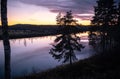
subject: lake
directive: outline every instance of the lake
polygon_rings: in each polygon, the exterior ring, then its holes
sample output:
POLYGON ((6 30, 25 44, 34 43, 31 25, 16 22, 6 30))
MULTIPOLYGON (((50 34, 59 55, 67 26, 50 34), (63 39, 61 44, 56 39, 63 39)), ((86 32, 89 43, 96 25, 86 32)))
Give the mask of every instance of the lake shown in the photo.
MULTIPOLYGON (((12 77, 21 76, 22 76, 35 72, 39 72, 44 71, 48 69, 53 68, 55 67, 64 64, 61 62, 59 62, 52 57, 49 53, 49 52, 52 47, 51 43, 52 45, 54 42, 54 38, 55 40, 56 36, 46 36, 42 37, 36 37, 28 38, 16 39, 12 39, 10 40, 11 52, 11 73, 12 77)), ((86 33, 81 33, 77 34, 80 38, 81 36, 81 43, 86 47, 80 52, 76 51, 75 54, 79 61, 80 60, 81 60, 89 57, 95 54, 95 52, 93 48, 89 44, 88 35, 87 31, 86 33)), ((0 79, 2 79, 4 74, 4 53, 3 42, 4 41, 0 40, 0 79)))

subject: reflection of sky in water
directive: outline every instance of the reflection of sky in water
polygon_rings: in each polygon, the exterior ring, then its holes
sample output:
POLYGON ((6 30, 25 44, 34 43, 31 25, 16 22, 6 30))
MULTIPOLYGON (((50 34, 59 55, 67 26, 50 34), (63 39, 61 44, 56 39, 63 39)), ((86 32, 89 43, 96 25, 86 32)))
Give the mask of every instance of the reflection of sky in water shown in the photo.
MULTIPOLYGON (((54 42, 52 41, 57 37, 53 36, 50 36, 46 37, 36 37, 32 38, 18 39, 14 39, 10 40, 11 48, 11 61, 12 75, 22 75, 35 71, 40 71, 55 67, 56 66, 61 64, 61 62, 57 63, 59 62, 53 58, 52 57, 49 53, 49 49, 53 46, 49 45, 54 42)), ((86 47, 80 52, 76 52, 76 55, 78 59, 82 59, 87 58, 93 54, 94 54, 93 48, 89 47, 88 42, 87 33, 85 33, 83 34, 78 35, 81 37, 81 43, 86 47)), ((0 41, 0 76, 3 75, 4 63, 4 54, 2 41, 0 41)))

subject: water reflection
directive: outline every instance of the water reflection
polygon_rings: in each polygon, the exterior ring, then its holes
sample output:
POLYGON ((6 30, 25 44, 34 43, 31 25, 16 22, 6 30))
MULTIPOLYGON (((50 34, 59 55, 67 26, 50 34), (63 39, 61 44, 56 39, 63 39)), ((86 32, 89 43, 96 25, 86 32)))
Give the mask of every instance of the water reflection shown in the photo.
POLYGON ((59 35, 54 41, 54 42, 53 46, 52 44, 53 48, 51 48, 49 53, 51 54, 53 58, 57 59, 59 62, 61 59, 63 63, 68 62, 69 62, 71 65, 73 61, 77 60, 77 58, 75 54, 75 51, 82 51, 80 50, 84 48, 84 47, 80 42, 80 37, 76 36, 76 34, 61 34, 63 35, 59 35))
MULTIPOLYGON (((34 37, 28 38, 16 39, 12 39, 9 41, 13 44, 17 44, 16 43, 20 45, 21 44, 25 45, 23 46, 25 47, 29 46, 30 42, 31 44, 35 44, 33 43, 40 40, 44 40, 44 39, 47 41, 52 40, 54 39, 54 36, 45 36, 41 37, 34 37), (49 39, 50 40, 48 40, 48 39, 49 39)), ((43 41, 43 43, 44 42, 46 41, 43 41)))
POLYGON ((112 38, 110 34, 109 36, 109 33, 102 31, 91 32, 93 31, 89 32, 89 44, 93 46, 96 51, 99 52, 103 53, 108 52, 112 49, 113 49, 115 45, 116 45, 114 39, 113 41, 113 36, 112 38))
POLYGON ((4 54, 5 58, 4 56, 5 60, 4 64, 4 68, 5 72, 4 70, 5 74, 4 72, 4 78, 7 79, 11 79, 11 54, 10 43, 8 37, 6 37, 3 39, 4 51, 5 56, 4 54))
MULTIPOLYGON (((50 45, 55 43, 53 42, 56 38, 56 36, 49 36, 47 37, 38 37, 28 38, 16 39, 12 39, 10 40, 11 52, 12 52, 11 55, 11 73, 12 77, 19 76, 23 76, 29 74, 33 72, 33 68, 36 72, 40 72, 48 69, 53 68, 57 66, 62 64, 62 63, 57 61, 48 53, 51 48, 53 47, 50 45), (26 40, 26 48, 24 45, 24 40, 26 40)), ((82 52, 76 51, 74 51, 76 56, 77 59, 78 57, 78 60, 84 59, 89 57, 93 55, 95 53, 91 46, 88 45, 88 36, 87 38, 88 34, 86 33, 82 33, 78 34, 75 34, 81 38, 80 43, 81 44, 82 44, 86 47, 80 51, 82 52)), ((3 74, 4 72, 3 73, 4 65, 4 56, 5 56, 4 54, 3 41, 0 41, 0 79, 3 79, 3 74)), ((75 38, 75 36, 73 35, 65 35, 64 38, 68 39, 65 37, 75 38)), ((58 35, 58 37, 60 36, 62 35, 58 35)), ((60 60, 63 61, 63 60, 64 59, 60 60)))
POLYGON ((96 43, 96 34, 94 32, 90 31, 89 34, 89 45, 90 45, 94 46, 96 43))

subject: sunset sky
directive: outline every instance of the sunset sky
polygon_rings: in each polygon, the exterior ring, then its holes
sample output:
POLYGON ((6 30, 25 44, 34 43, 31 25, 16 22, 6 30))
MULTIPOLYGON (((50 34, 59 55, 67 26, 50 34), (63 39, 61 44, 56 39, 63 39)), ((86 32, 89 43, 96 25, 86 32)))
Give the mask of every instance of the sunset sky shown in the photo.
POLYGON ((51 24, 49 25, 56 24, 56 16, 57 16, 59 12, 64 13, 67 11, 72 10, 73 14, 78 21, 79 19, 79 24, 83 24, 86 25, 90 24, 90 19, 91 21, 93 14, 94 16, 94 10, 93 6, 97 5, 96 4, 96 0, 8 0, 8 21, 9 25, 20 24, 33 24, 42 25, 46 25, 51 24))

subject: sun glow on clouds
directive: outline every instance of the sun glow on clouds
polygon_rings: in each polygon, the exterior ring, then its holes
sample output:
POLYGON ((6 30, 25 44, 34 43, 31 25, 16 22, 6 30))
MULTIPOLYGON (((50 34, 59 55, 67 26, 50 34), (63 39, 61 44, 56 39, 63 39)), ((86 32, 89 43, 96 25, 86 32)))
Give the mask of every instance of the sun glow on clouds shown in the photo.
MULTIPOLYGON (((83 6, 78 6, 77 2, 75 2, 70 0, 68 0, 72 2, 68 2, 67 0, 63 1, 65 0, 57 0, 62 3, 60 4, 59 5, 57 1, 43 0, 24 0, 26 1, 22 0, 8 0, 8 21, 9 25, 18 24, 31 24, 44 25, 48 25, 48 24, 52 25, 56 24, 56 16, 58 15, 59 11, 61 11, 65 12, 71 9, 72 8, 74 9, 73 14, 75 14, 75 18, 77 18, 79 24, 88 25, 90 24, 90 20, 93 15, 90 9, 88 11, 84 9, 80 9, 82 10, 80 11, 76 8, 78 7, 76 6, 81 7, 83 6), (64 2, 67 1, 65 5, 65 3, 62 2, 64 2), (44 2, 43 4, 39 2, 44 2), (72 4, 73 5, 68 5, 68 4, 72 4), (76 3, 77 5, 77 6, 75 5, 76 3), (58 8, 58 12, 57 10, 58 8), (49 2, 46 2, 47 1, 49 2), (54 11, 56 12, 53 12, 54 11), (87 13, 88 12, 90 13, 87 13)), ((79 0, 75 0, 77 1, 79 0)))
POLYGON ((75 19, 78 20, 78 23, 84 25, 90 25, 91 21, 89 20, 87 20, 75 19))
POLYGON ((9 25, 18 24, 55 24, 55 21, 54 21, 56 17, 56 14, 55 13, 51 13, 47 8, 40 6, 30 5, 19 2, 16 1, 15 3, 17 4, 11 5, 9 2, 8 6, 9 4, 8 11, 8 21, 9 25))

